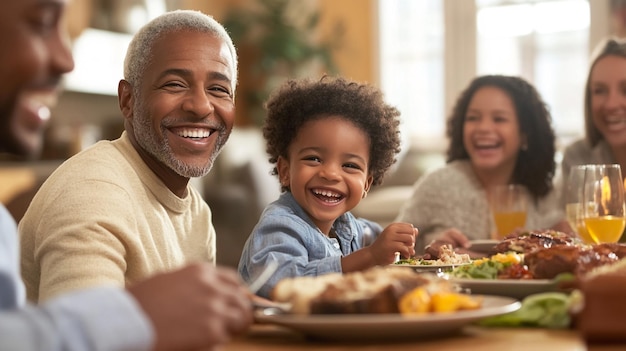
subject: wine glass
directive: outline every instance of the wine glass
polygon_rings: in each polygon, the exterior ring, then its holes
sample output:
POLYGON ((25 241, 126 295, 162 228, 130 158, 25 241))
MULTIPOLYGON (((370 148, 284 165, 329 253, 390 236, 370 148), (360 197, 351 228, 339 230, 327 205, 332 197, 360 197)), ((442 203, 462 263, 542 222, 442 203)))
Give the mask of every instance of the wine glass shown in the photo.
POLYGON ((586 169, 591 169, 597 165, 579 165, 577 166, 573 166, 570 170, 569 176, 567 180, 565 197, 566 205, 566 217, 569 224, 583 242, 589 244, 594 244, 595 242, 588 232, 583 219, 583 189, 585 173, 586 169))
POLYGON ((622 234, 626 223, 624 197, 624 185, 622 179, 620 166, 616 164, 598 165, 586 169, 584 178, 583 193, 583 216, 585 225, 591 238, 597 243, 609 243, 618 241, 622 234))

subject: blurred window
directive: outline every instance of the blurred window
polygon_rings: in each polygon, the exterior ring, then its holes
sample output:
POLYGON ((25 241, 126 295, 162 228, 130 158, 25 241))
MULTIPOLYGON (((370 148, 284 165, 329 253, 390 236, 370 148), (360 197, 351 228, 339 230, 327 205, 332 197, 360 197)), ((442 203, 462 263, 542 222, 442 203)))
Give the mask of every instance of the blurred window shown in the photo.
POLYGON ((402 113, 403 136, 418 137, 442 136, 445 131, 443 122, 444 110, 444 25, 442 0, 422 0, 416 1, 408 0, 386 1, 379 0, 380 26, 380 83, 388 102, 398 107, 402 113))
POLYGON ((405 0, 379 1, 380 25, 380 84, 388 99, 402 111, 404 133, 410 136, 412 143, 417 144, 422 140, 431 146, 433 140, 445 140, 445 121, 458 95, 475 75, 492 74, 519 75, 534 84, 548 105, 552 113, 554 127, 559 137, 569 139, 583 135, 583 94, 589 55, 590 10, 588 0, 542 0, 530 1, 498 0, 405 0), (445 53, 447 47, 451 52, 445 53))

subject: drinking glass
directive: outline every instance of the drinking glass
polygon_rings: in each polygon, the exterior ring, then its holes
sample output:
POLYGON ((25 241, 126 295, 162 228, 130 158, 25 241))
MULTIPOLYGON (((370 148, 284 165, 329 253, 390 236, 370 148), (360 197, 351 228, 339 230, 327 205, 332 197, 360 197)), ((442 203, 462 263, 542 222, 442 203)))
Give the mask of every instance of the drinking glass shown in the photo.
POLYGON ((585 225, 583 217, 583 188, 586 170, 597 166, 595 165, 578 165, 571 168, 568 179, 567 179, 565 196, 566 204, 566 217, 569 224, 583 242, 589 244, 594 244, 595 240, 590 236, 585 225))
POLYGON ((496 186, 491 188, 489 194, 489 202, 496 227, 497 232, 492 234, 492 239, 500 240, 518 228, 523 228, 526 222, 528 201, 528 195, 525 187, 517 184, 508 184, 510 185, 496 186))
POLYGON ((586 169, 584 178, 583 195, 583 216, 584 222, 591 238, 597 243, 608 243, 617 242, 622 234, 626 223, 625 213, 626 209, 624 202, 624 185, 622 179, 620 166, 616 164, 600 165, 586 169))

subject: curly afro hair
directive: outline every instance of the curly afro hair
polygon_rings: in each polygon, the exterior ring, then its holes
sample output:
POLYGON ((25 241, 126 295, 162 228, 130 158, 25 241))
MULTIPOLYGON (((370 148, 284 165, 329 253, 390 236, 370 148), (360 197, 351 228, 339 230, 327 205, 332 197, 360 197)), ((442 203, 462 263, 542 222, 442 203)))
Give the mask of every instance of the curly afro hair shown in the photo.
MULTIPOLYGON (((350 81, 342 78, 323 77, 317 81, 308 79, 290 80, 286 82, 272 94, 266 104, 267 115, 263 129, 263 134, 267 144, 266 150, 270 157, 269 162, 276 165, 279 157, 288 157, 288 148, 304 124, 310 121, 331 116, 339 116, 353 123, 368 135, 370 142, 370 156, 368 172, 373 178, 372 186, 381 184, 385 174, 396 161, 396 156, 400 151, 399 110, 385 103, 382 93, 373 86, 350 81)), ((273 166, 272 175, 278 175, 277 166, 273 166)))
POLYGON ((549 193, 553 186, 552 180, 555 172, 555 135, 551 125, 551 115, 546 105, 534 87, 520 77, 497 75, 488 75, 475 78, 458 99, 451 115, 448 120, 447 135, 450 140, 447 156, 447 163, 459 159, 470 159, 463 142, 463 130, 467 109, 474 94, 483 87, 495 87, 505 92, 511 99, 514 105, 520 128, 520 133, 527 137, 527 148, 520 149, 511 181, 515 183, 525 185, 535 198, 543 197, 549 193))

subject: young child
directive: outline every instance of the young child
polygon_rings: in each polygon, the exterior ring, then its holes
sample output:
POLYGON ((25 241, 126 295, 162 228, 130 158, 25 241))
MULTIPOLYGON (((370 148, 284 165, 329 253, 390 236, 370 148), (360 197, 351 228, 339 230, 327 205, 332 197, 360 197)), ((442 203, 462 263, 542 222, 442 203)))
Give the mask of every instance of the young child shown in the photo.
POLYGON ((267 206, 244 247, 238 269, 243 279, 249 283, 259 276, 267 264, 274 261, 280 265, 272 277, 256 294, 268 298, 276 283, 283 278, 299 276, 315 276, 336 272, 350 272, 393 263, 396 251, 405 257, 413 256, 417 230, 409 223, 393 223, 383 230, 378 224, 354 217, 349 211, 354 208, 373 186, 381 184, 385 173, 395 161, 399 149, 399 111, 384 102, 382 93, 373 87, 339 78, 325 77, 318 81, 294 80, 286 82, 267 102, 268 113, 263 131, 271 163, 276 165, 271 173, 278 176, 283 192, 279 199, 267 206))

